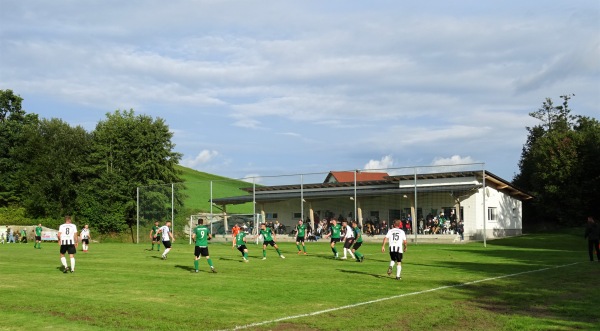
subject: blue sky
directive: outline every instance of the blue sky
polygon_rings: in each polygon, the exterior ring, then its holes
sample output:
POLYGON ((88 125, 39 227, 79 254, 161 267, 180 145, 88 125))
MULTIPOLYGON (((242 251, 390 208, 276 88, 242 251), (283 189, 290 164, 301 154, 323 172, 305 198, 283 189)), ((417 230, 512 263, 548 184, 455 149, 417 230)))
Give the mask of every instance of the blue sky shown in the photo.
POLYGON ((525 127, 537 124, 527 113, 537 110, 547 96, 560 103, 559 95, 575 93, 570 105, 574 114, 600 117, 600 1, 586 1, 258 1, 39 1, 1 0, 0 5, 0 89, 11 89, 24 98, 24 109, 46 118, 57 117, 90 130, 112 110, 133 108, 137 112, 165 119, 173 133, 177 151, 184 155, 181 163, 194 169, 236 178, 250 176, 470 162, 485 162, 486 169, 510 181, 518 169, 518 159, 527 134, 525 127))

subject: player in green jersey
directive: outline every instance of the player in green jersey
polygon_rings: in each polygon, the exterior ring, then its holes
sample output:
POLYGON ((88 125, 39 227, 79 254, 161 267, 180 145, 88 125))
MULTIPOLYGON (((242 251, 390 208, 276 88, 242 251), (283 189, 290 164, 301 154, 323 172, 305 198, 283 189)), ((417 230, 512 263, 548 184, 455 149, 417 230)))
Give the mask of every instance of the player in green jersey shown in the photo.
POLYGON ((303 224, 303 220, 299 220, 297 225, 296 227, 297 235, 296 240, 296 244, 298 251, 298 255, 302 254, 303 249, 303 255, 307 255, 306 251, 305 242, 306 230, 307 228, 305 224, 303 224), (300 246, 300 242, 302 245, 302 249, 301 251, 300 246))
POLYGON ((194 262, 195 272, 198 273, 199 271, 199 259, 202 257, 206 257, 208 263, 213 273, 217 273, 214 267, 211 259, 209 255, 208 246, 208 242, 212 237, 208 228, 208 227, 203 224, 203 219, 198 219, 197 227, 193 229, 192 238, 195 242, 195 258, 194 262))
POLYGON ((327 235, 323 236, 326 237, 331 237, 330 246, 334 254, 334 258, 338 259, 338 253, 335 247, 335 243, 340 242, 341 229, 341 225, 337 224, 337 220, 334 218, 331 220, 330 231, 327 235))
POLYGON ((154 250, 154 246, 156 243, 159 253, 160 251, 160 244, 161 240, 160 235, 158 232, 159 228, 159 223, 160 222, 156 221, 154 226, 151 229, 150 234, 150 238, 152 241, 152 246, 151 250, 154 250))
POLYGON ((357 251, 361 246, 363 241, 362 237, 362 233, 358 225, 356 220, 352 220, 352 229, 354 233, 354 244, 352 247, 352 253, 354 253, 356 258, 356 262, 360 262, 364 261, 364 255, 363 255, 357 251))
POLYGON ((41 239, 43 229, 40 223, 35 229, 35 238, 34 249, 36 248, 41 249, 41 245, 42 237, 41 239))
POLYGON ((235 236, 233 242, 233 246, 237 246, 237 249, 242 253, 243 259, 244 262, 248 262, 248 250, 246 246, 246 234, 245 232, 240 230, 235 236))
POLYGON ((263 260, 267 259, 266 258, 266 249, 268 245, 270 245, 275 248, 280 258, 284 259, 285 258, 282 254, 274 240, 275 234, 275 233, 272 228, 267 228, 265 223, 262 223, 260 228, 259 235, 263 235, 263 260))

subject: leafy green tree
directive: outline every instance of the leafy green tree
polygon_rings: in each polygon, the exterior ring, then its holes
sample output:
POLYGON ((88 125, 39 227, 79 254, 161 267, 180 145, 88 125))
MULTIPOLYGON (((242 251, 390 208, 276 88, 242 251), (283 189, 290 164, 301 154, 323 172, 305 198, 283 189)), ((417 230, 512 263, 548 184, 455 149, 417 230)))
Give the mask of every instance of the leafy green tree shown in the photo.
POLYGON ((600 172, 598 165, 598 146, 600 146, 600 127, 597 120, 592 118, 572 115, 569 106, 570 95, 563 95, 563 104, 555 106, 549 97, 538 111, 529 114, 542 122, 537 125, 527 129, 529 133, 527 141, 523 148, 519 164, 520 172, 514 179, 515 184, 533 194, 536 198, 524 209, 526 219, 566 225, 579 224, 586 214, 598 213, 598 188, 600 172))
POLYGON ((11 90, 0 90, 0 207, 18 204, 20 200, 20 192, 22 189, 19 182, 15 178, 15 172, 23 166, 13 156, 15 149, 22 145, 26 139, 25 134, 26 128, 38 124, 38 117, 34 114, 27 114, 21 107, 23 99, 11 90))
POLYGON ((20 165, 14 175, 22 190, 21 202, 30 216, 58 218, 72 214, 77 210, 77 193, 81 184, 86 180, 86 169, 88 165, 88 155, 91 143, 91 136, 81 127, 73 127, 59 119, 41 119, 38 124, 26 127, 23 133, 24 139, 22 145, 15 148, 12 156, 20 165))
MULTIPOLYGON (((87 218, 98 217, 98 210, 105 212, 102 222, 105 231, 118 231, 128 226, 133 236, 133 226, 136 221, 136 187, 163 184, 181 181, 178 172, 175 167, 181 158, 181 154, 174 152, 174 145, 171 141, 172 135, 163 119, 154 119, 146 115, 135 115, 134 110, 124 111, 117 110, 113 113, 108 113, 106 120, 99 122, 93 133, 93 145, 91 157, 94 167, 95 179, 90 183, 85 191, 85 195, 89 201, 95 197, 99 202, 80 202, 87 207, 81 210, 87 218)), ((175 206, 181 206, 183 198, 182 193, 177 192, 175 206)))

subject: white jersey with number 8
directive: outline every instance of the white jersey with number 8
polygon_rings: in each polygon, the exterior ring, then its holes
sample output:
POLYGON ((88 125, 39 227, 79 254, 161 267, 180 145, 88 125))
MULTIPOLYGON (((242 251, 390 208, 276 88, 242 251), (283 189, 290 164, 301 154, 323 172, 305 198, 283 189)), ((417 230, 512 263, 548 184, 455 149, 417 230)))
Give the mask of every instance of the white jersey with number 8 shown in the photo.
POLYGON ((77 228, 75 224, 67 223, 60 225, 58 232, 60 233, 60 237, 61 245, 74 245, 76 241, 75 236, 77 232, 77 228))

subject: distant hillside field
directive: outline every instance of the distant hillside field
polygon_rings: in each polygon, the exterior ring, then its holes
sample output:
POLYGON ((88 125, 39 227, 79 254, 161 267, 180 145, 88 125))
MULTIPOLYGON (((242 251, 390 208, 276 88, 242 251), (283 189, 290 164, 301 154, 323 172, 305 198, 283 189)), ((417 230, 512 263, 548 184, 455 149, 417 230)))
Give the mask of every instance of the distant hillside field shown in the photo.
MULTIPOLYGON (((244 195, 249 194, 240 188, 252 187, 251 183, 202 172, 179 165, 175 167, 181 172, 180 177, 183 179, 185 187, 184 191, 186 198, 184 201, 184 208, 197 212, 210 212, 211 182, 212 180, 212 189, 213 199, 244 195)), ((247 213, 251 214, 253 211, 252 203, 237 205, 231 205, 227 206, 227 213, 247 213)), ((213 206, 213 213, 221 213, 219 209, 213 206)))

